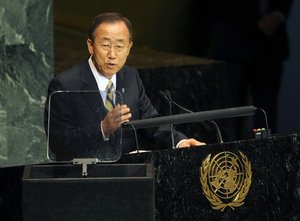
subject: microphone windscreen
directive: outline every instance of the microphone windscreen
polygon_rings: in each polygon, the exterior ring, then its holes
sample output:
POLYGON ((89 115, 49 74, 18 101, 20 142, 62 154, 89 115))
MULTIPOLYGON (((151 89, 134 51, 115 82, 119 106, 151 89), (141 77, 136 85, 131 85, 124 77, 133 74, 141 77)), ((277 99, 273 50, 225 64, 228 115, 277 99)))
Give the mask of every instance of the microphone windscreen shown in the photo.
POLYGON ((166 89, 165 92, 166 96, 170 99, 171 99, 171 95, 170 91, 166 89))

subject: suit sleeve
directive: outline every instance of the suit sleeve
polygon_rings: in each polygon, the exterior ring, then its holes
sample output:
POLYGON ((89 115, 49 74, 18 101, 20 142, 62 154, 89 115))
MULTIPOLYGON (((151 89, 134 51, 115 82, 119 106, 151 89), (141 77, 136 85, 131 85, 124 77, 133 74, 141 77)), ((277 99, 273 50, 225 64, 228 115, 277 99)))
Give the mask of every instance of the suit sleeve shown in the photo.
MULTIPOLYGON (((172 146, 170 125, 163 125, 161 126, 143 130, 143 133, 148 140, 154 143, 161 148, 171 148, 172 146)), ((139 76, 138 74, 137 76, 137 82, 139 90, 139 107, 141 115, 141 119, 145 119, 152 118, 160 116, 148 97, 145 92, 145 89, 139 76)), ((174 137, 175 145, 180 141, 187 138, 185 135, 180 132, 176 131, 174 131, 174 137)))

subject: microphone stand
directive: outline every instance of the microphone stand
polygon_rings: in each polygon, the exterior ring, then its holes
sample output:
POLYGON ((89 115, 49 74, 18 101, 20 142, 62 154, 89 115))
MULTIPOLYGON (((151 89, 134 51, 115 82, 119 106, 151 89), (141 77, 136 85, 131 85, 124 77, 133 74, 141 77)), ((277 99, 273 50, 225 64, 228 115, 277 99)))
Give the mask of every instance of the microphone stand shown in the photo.
POLYGON ((136 145, 136 149, 138 156, 140 152, 139 149, 138 136, 137 138, 136 127, 135 129, 134 125, 128 124, 133 130, 134 132, 135 141, 136 145))
MULTIPOLYGON (((172 123, 170 125, 171 139, 172 148, 175 148, 174 133, 174 127, 172 123)), ((170 117, 172 114, 172 103, 173 102, 169 101, 169 109, 170 117)))
MULTIPOLYGON (((163 97, 169 101, 169 102, 171 106, 171 103, 175 104, 177 107, 187 112, 188 113, 194 113, 194 112, 184 107, 183 107, 173 100, 169 91, 167 90, 164 91, 166 92, 160 91, 160 92, 163 96, 163 97)), ((223 143, 223 141, 221 133, 219 128, 216 122, 212 120, 206 120, 211 123, 215 126, 217 132, 216 136, 217 134, 217 139, 219 143, 223 143)), ((170 116, 172 112, 171 111, 170 109, 170 116)), ((172 130, 173 126, 171 129, 172 130)))

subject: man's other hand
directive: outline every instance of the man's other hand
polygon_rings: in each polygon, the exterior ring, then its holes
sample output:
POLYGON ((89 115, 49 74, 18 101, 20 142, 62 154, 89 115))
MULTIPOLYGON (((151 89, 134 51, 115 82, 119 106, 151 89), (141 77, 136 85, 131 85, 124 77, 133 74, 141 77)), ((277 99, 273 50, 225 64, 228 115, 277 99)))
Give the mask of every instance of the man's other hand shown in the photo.
POLYGON ((198 141, 198 140, 191 138, 192 139, 187 139, 181 142, 180 143, 178 147, 181 148, 186 148, 194 146, 199 146, 206 145, 206 143, 198 141))

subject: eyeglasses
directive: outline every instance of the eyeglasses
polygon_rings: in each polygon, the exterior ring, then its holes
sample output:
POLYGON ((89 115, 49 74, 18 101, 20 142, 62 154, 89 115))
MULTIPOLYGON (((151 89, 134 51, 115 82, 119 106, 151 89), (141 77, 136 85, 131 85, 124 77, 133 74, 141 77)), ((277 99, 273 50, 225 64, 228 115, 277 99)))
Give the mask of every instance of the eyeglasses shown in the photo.
POLYGON ((106 51, 110 51, 113 47, 116 52, 122 52, 127 48, 129 47, 129 44, 126 44, 122 42, 120 42, 113 44, 108 42, 104 42, 100 43, 92 42, 97 46, 99 46, 102 50, 108 52, 106 51))

